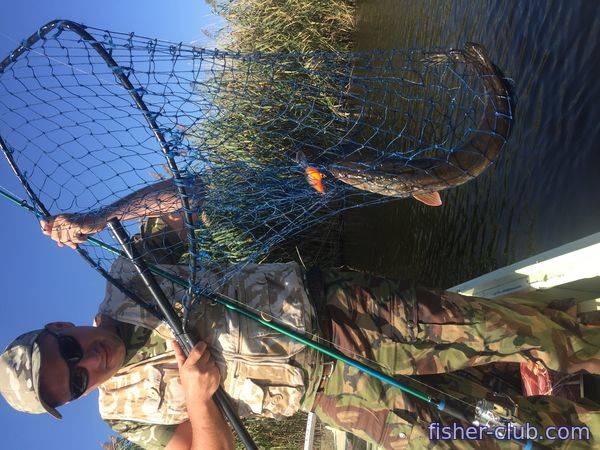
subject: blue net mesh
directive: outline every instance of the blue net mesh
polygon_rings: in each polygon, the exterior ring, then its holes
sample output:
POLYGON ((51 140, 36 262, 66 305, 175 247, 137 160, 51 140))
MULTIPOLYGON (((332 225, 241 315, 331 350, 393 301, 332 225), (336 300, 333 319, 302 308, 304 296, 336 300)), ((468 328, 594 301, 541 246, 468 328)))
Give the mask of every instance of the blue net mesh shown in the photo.
MULTIPOLYGON (((462 50, 409 50, 361 53, 239 54, 200 48, 56 21, 42 28, 0 64, 0 134, 5 152, 42 216, 84 212, 93 217, 118 211, 144 257, 154 264, 188 264, 190 285, 195 285, 198 273, 209 270, 216 273, 223 284, 246 263, 294 258, 300 246, 305 263, 334 263, 339 252, 340 212, 346 209, 411 196, 420 198, 475 178, 496 158, 508 138, 512 116, 510 97, 504 79, 479 45, 469 44, 462 50)), ((102 271, 107 271, 116 257, 114 253, 89 242, 79 246, 88 259, 102 271)), ((111 236, 104 230, 97 238, 113 244, 111 236)))

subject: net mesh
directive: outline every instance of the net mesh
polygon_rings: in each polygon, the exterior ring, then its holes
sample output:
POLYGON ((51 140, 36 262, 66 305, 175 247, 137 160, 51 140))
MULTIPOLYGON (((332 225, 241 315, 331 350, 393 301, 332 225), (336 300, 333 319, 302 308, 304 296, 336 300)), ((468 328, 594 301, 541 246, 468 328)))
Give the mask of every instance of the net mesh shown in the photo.
MULTIPOLYGON (((417 197, 457 185, 477 176, 495 159, 507 140, 512 116, 510 99, 502 78, 481 47, 472 45, 463 50, 409 50, 361 53, 241 54, 205 49, 58 21, 41 28, 0 65, 0 133, 6 155, 20 176, 41 215, 80 214, 69 218, 74 222, 117 215, 128 228, 143 256, 154 264, 188 264, 190 284, 203 291, 197 274, 210 269, 222 284, 249 262, 286 260, 302 253, 306 265, 334 263, 339 252, 340 211, 412 195, 417 197)), ((87 241, 79 247, 97 267, 107 272, 116 254, 87 241)), ((106 230, 96 237, 118 247, 106 230)))

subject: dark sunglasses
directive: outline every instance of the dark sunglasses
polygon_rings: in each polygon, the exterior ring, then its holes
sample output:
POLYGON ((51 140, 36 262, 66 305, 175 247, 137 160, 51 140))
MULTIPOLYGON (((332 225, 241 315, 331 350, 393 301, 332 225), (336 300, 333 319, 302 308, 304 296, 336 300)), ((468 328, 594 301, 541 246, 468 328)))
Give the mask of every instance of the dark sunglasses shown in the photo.
POLYGON ((87 389, 89 379, 87 370, 81 367, 75 366, 83 357, 83 350, 80 344, 74 337, 67 335, 63 335, 46 328, 47 331, 57 339, 60 354, 65 361, 69 369, 70 377, 69 382, 69 386, 72 400, 79 398, 87 389))

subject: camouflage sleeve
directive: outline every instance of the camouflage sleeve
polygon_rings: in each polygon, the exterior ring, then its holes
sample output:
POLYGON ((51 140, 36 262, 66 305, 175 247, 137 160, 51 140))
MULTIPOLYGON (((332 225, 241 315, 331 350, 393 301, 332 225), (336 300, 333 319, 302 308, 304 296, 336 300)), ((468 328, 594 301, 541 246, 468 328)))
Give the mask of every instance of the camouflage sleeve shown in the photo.
POLYGON ((106 423, 116 432, 124 438, 137 445, 145 450, 160 450, 164 449, 176 430, 177 425, 155 425, 142 423, 133 421, 115 420, 106 420, 106 423))
POLYGON ((142 252, 146 258, 155 264, 170 264, 174 265, 182 263, 187 253, 187 245, 182 241, 178 231, 173 228, 159 217, 145 218, 141 224, 140 233, 134 236, 134 241, 138 246, 138 250, 142 252))

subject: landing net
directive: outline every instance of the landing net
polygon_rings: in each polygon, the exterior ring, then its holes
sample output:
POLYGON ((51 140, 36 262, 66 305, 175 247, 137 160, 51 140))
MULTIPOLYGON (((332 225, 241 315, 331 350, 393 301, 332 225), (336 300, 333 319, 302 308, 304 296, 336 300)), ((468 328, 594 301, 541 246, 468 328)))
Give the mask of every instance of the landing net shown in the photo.
MULTIPOLYGON (((124 222, 144 257, 152 264, 187 264, 190 283, 202 293, 204 272, 216 273, 217 289, 249 263, 301 259, 305 265, 337 263, 344 228, 339 215, 343 210, 433 192, 462 183, 478 175, 497 156, 508 136, 511 116, 510 99, 495 68, 475 51, 401 50, 360 53, 241 54, 212 50, 57 21, 41 28, 0 64, 0 134, 5 152, 40 214, 86 213, 98 216, 116 210, 119 200, 145 189, 144 199, 129 207, 124 222), (172 213, 167 224, 161 219, 174 199, 186 214, 172 213), (157 202, 152 200, 158 188, 164 191, 157 202)), ((103 248, 86 243, 79 247, 100 270, 107 272, 117 256, 103 248)), ((119 248, 107 230, 95 236, 119 248)))

